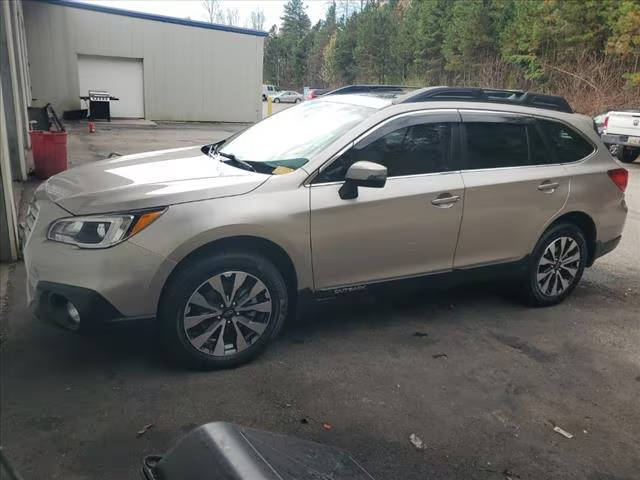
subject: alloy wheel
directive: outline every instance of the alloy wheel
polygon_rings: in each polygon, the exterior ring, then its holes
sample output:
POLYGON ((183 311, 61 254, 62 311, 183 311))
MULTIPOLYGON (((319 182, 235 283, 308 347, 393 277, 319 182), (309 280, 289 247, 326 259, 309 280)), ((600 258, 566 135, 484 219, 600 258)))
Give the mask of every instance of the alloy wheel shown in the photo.
POLYGON ((546 248, 539 260, 536 275, 536 279, 539 290, 546 296, 554 297, 560 295, 568 289, 574 282, 580 266, 581 258, 581 252, 578 243, 572 238, 564 236, 553 240, 546 248))
POLYGON ((201 352, 211 356, 227 356, 242 352, 257 342, 268 327, 273 311, 272 297, 264 282, 254 275, 241 271, 227 271, 215 275, 204 282, 193 292, 186 305, 183 318, 183 325, 186 336, 192 346, 201 352))

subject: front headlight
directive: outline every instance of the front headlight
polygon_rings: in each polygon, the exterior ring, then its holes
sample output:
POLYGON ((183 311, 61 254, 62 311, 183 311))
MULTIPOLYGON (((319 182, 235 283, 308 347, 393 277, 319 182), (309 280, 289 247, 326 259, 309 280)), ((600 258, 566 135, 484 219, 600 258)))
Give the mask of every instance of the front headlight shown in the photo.
POLYGON ((52 223, 48 231, 47 238, 53 241, 75 245, 81 248, 107 248, 125 240, 145 228, 158 218, 166 209, 118 214, 97 215, 63 218, 52 223))

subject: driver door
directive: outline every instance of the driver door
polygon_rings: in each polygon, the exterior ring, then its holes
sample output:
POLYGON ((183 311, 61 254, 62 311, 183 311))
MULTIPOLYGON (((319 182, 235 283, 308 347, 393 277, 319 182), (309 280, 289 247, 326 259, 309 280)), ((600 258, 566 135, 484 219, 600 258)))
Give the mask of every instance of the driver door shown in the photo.
POLYGON ((452 111, 434 113, 415 112, 395 117, 380 125, 322 170, 310 185, 311 238, 315 286, 318 291, 451 270, 461 221, 464 190, 459 164, 458 143, 459 113, 452 111), (341 200, 338 191, 343 184, 347 168, 360 159, 387 166, 388 174, 386 185, 382 188, 359 188, 357 199, 341 200))

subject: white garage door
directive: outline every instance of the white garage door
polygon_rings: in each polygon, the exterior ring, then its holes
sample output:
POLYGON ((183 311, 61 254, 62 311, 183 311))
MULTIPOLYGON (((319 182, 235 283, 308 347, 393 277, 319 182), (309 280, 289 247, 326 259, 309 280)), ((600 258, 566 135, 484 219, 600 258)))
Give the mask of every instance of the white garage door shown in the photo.
POLYGON ((100 90, 109 92, 113 96, 120 100, 111 102, 111 116, 126 118, 144 118, 143 70, 142 59, 86 55, 79 55, 78 60, 79 90, 81 95, 87 95, 89 90, 100 90))

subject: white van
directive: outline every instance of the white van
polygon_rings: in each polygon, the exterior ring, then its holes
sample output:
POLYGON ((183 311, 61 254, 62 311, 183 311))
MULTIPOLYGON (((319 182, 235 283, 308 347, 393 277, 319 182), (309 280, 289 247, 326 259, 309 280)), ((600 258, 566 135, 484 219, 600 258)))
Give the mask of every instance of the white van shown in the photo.
POLYGON ((274 95, 278 91, 276 87, 273 85, 262 85, 262 101, 266 101, 268 96, 270 95, 274 95))

